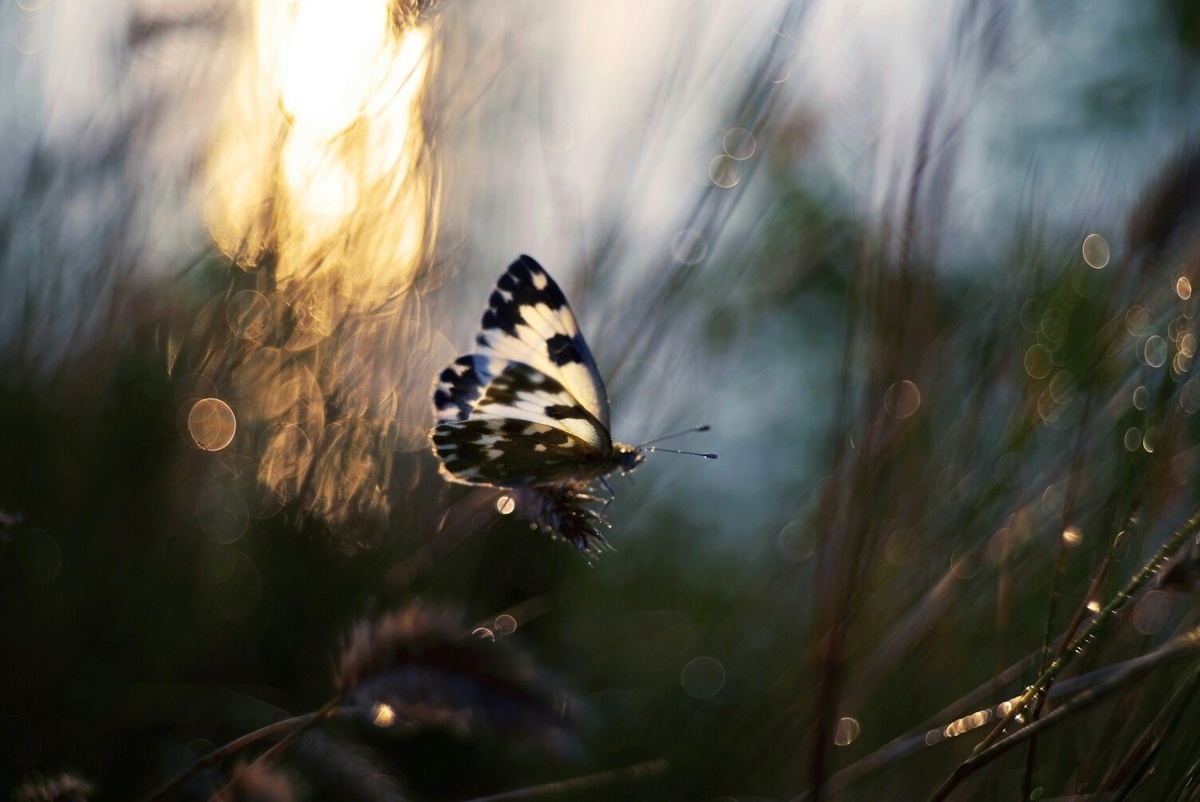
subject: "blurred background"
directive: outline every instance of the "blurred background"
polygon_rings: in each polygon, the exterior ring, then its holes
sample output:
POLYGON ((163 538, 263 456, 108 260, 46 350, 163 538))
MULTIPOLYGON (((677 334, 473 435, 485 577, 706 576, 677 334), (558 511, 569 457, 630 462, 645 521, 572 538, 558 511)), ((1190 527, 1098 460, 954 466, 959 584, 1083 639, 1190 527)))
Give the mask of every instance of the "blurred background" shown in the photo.
POLYGON ((1194 285, 1200 278, 1200 10, 1184 0, 887 2, 312 0, 8 0, 0 9, 0 793, 39 799, 331 799, 615 798, 657 800, 1200 798, 1197 511, 1200 470, 1194 285), (471 344, 492 283, 519 253, 535 256, 566 291, 609 386, 614 437, 628 444, 707 422, 679 447, 719 452, 718 462, 661 454, 613 485, 611 552, 592 562, 540 531, 497 490, 446 485, 428 448, 433 377, 471 344), (1068 664, 1005 729, 1037 734, 962 764, 1055 658, 1068 664), (190 765, 243 736, 244 742, 174 783, 190 765))

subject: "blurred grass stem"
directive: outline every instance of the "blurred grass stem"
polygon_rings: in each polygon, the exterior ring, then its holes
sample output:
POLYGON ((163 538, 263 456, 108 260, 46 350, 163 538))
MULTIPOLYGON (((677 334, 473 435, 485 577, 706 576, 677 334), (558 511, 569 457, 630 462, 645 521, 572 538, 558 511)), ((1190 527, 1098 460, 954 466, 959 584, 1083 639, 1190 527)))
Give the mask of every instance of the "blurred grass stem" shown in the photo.
POLYGON ((192 777, 261 740, 283 733, 303 728, 305 730, 318 720, 325 710, 282 720, 239 737, 196 761, 173 778, 146 801, 159 802, 166 799, 167 794, 192 777))
MULTIPOLYGON (((944 799, 962 779, 1012 745, 1037 733, 1048 718, 1058 719, 1068 714, 1062 711, 1077 709, 1078 700, 1003 740, 1004 749, 996 749, 1001 736, 1013 719, 1031 703, 1039 694, 1043 694, 1053 680, 1092 640, 1125 603, 1200 526, 1200 505, 1193 511, 1183 526, 1176 530, 1158 551, 1094 617, 1084 630, 1067 646, 1014 704, 1011 709, 975 749, 971 757, 959 765, 953 773, 931 797, 931 801, 944 799)), ((1182 638, 1200 638, 1200 632, 1194 630, 1182 638)))

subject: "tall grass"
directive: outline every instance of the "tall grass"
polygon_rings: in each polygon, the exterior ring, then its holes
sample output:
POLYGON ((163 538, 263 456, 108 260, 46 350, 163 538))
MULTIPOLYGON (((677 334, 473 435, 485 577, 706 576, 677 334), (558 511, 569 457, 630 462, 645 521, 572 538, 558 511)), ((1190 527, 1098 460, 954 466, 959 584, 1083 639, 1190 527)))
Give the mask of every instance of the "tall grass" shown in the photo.
MULTIPOLYGON (((1197 146, 1181 135, 1174 157, 1142 166, 1137 202, 1065 231, 1030 168, 1023 205, 991 221, 986 252, 965 221, 978 170, 972 123, 1022 64, 1034 8, 968 1, 957 6, 936 79, 919 93, 911 131, 878 125, 852 157, 880 191, 873 207, 832 186, 817 157, 859 144, 822 141, 827 120, 776 81, 821 5, 790 4, 709 111, 714 130, 748 132, 756 154, 720 169, 677 210, 674 236, 649 241, 623 212, 654 164, 631 167, 605 219, 581 223, 574 259, 550 268, 563 282, 612 387, 616 423, 655 434, 712 417, 716 464, 652 458, 617 489, 605 535, 616 549, 590 564, 498 505, 498 492, 445 485, 422 438, 432 376, 468 343, 489 283, 504 265, 479 263, 491 244, 466 238, 463 217, 490 208, 474 195, 507 198, 504 186, 470 184, 459 172, 514 133, 498 123, 478 152, 466 152, 482 99, 513 91, 512 119, 529 114, 513 43, 491 10, 448 2, 440 11, 418 163, 429 195, 419 265, 371 304, 336 294, 336 280, 289 297, 269 236, 248 253, 198 244, 167 280, 147 269, 133 206, 117 204, 70 264, 95 264, 86 283, 57 268, 60 201, 106 181, 137 197, 137 148, 155 121, 153 105, 131 109, 126 130, 92 163, 30 156, 22 188, 5 201, 0 269, 5 346, 0 361, 0 643, 0 785, 16 799, 832 799, 1197 799, 1200 620, 1196 620, 1200 382, 1196 375, 1197 146), (188 427, 197 398, 227 399, 239 420, 226 448, 207 452, 188 427)), ((1195 76, 1183 12, 1161 2, 1163 26, 1142 31, 1167 67, 1195 76)), ((129 47, 160 41, 176 27, 233 36, 238 16, 134 25, 129 47)), ((675 40, 663 53, 663 97, 688 90, 689 49, 675 40)), ((316 275, 364 241, 348 234, 310 266, 316 275)), ((401 30, 432 10, 418 3, 395 12, 401 30)), ((269 231, 280 209, 265 203, 253 225, 269 231)))

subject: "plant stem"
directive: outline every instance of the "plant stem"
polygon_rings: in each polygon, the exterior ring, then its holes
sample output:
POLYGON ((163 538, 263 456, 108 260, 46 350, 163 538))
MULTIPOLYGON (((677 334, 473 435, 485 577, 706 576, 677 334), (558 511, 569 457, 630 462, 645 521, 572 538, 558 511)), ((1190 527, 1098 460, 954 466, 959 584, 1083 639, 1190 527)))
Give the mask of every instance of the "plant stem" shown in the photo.
MULTIPOLYGON (((981 765, 979 758, 990 752, 1012 720, 1039 694, 1044 692, 1048 685, 1099 632, 1126 602, 1162 565, 1167 559, 1200 525, 1200 506, 1197 506, 1183 525, 1173 533, 1158 551, 1094 617, 1079 635, 1058 655, 1038 678, 1013 705, 1011 709, 996 726, 976 747, 971 756, 957 767, 952 774, 935 793, 931 800, 944 799, 960 781, 981 765)), ((1004 739, 1006 743, 1021 733, 1029 732, 1022 740, 1037 732, 1034 724, 1004 739)))
POLYGON ((218 763, 260 740, 307 724, 318 716, 318 712, 286 719, 261 728, 240 737, 217 749, 194 762, 157 791, 147 802, 161 802, 169 792, 200 772, 218 763))

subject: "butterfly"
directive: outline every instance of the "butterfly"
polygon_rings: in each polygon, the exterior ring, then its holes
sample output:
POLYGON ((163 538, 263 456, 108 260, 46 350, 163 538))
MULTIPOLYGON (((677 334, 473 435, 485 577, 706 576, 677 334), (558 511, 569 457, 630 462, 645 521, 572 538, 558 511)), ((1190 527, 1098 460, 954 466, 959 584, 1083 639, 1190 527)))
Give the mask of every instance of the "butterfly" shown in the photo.
POLYGON ((523 254, 500 276, 490 296, 473 352, 458 358, 438 375, 433 398, 437 424, 429 434, 443 476, 450 481, 508 489, 519 507, 538 524, 575 544, 586 557, 609 544, 595 526, 605 522, 601 513, 584 505, 601 500, 589 492, 590 485, 618 471, 626 474, 643 462, 645 448, 613 441, 609 428, 610 410, 604 382, 563 292, 536 260, 523 254))

